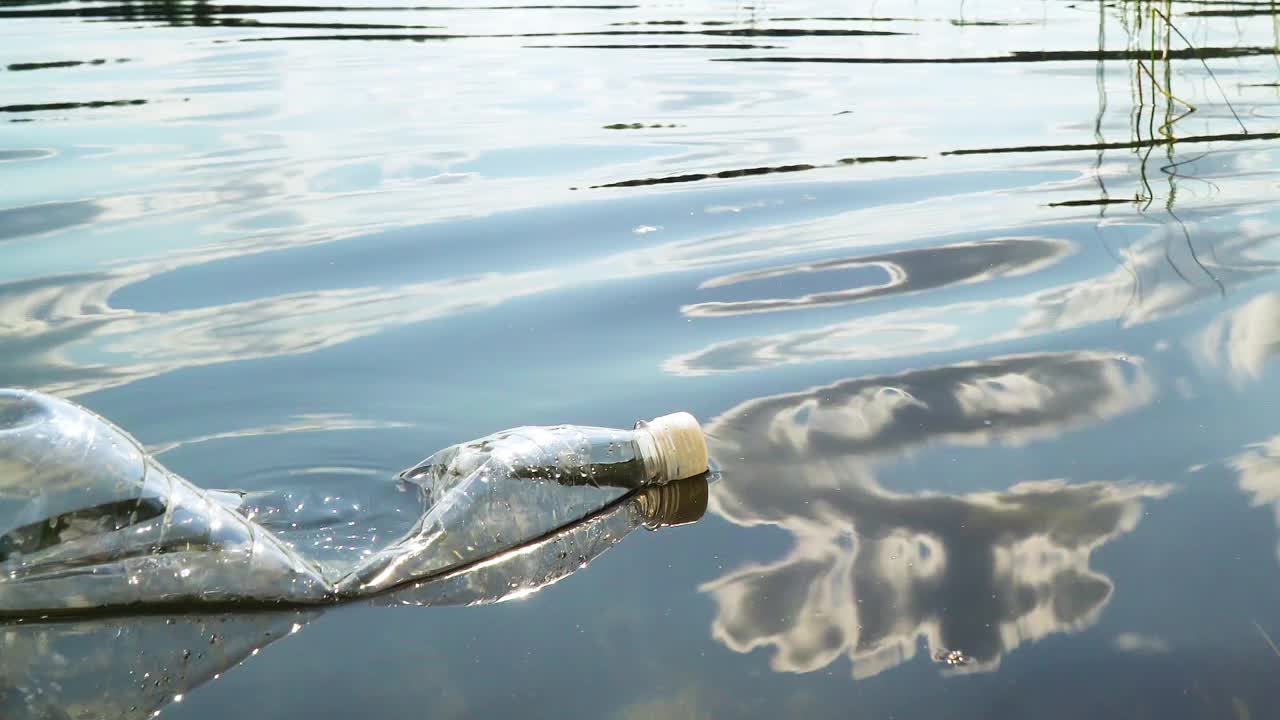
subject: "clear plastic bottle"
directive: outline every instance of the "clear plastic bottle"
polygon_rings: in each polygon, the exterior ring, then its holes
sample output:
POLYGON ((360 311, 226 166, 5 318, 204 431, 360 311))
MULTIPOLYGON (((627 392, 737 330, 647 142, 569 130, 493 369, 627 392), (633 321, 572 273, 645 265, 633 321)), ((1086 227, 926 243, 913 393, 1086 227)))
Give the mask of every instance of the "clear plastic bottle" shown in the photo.
POLYGON ((239 495, 204 491, 160 465, 121 429, 74 403, 33 391, 0 390, 0 615, 164 603, 221 602, 323 603, 363 596, 458 567, 536 539, 595 512, 638 488, 702 474, 708 467, 706 444, 697 422, 687 413, 669 415, 627 431, 569 426, 515 429, 442 450, 400 475, 400 482, 420 490, 420 520, 403 538, 362 560, 346 576, 328 577, 321 567, 234 509, 239 495))
POLYGON ((705 513, 709 498, 708 477, 704 474, 659 485, 648 486, 588 517, 561 527, 539 539, 422 581, 406 584, 392 592, 375 595, 369 602, 376 606, 484 605, 527 596, 552 584, 580 569, 640 527, 652 530, 697 522, 705 513))
POLYGON ((427 508, 416 526, 396 543, 374 554, 336 585, 340 596, 356 596, 380 591, 417 578, 433 575, 530 541, 584 517, 633 490, 701 474, 708 469, 706 442, 697 421, 687 413, 674 413, 640 424, 630 431, 593 427, 571 426, 517 428, 441 450, 400 475, 402 481, 422 486, 427 508))
MULTIPOLYGON (((116 720, 144 720, 169 703, 178 700, 273 643, 294 634, 321 616, 324 608, 293 608, 270 612, 153 614, 131 618, 93 617, 48 621, 0 622, 0 718, 112 718, 116 720)), ((538 540, 422 582, 411 583, 366 601, 374 607, 480 605, 525 597, 565 578, 642 526, 651 529, 695 522, 705 513, 708 500, 708 480, 702 475, 660 485, 648 486, 582 520, 560 528, 538 540)))

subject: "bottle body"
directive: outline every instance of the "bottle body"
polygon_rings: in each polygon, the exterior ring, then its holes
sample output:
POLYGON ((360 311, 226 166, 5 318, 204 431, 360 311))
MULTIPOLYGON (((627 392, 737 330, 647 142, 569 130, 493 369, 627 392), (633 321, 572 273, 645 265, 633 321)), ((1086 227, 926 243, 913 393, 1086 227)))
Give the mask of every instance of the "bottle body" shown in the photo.
POLYGON ((584 567, 640 527, 651 530, 697 522, 705 513, 709 499, 708 477, 704 474, 659 485, 646 486, 582 520, 563 526, 540 538, 457 569, 399 587, 393 591, 375 595, 369 604, 385 607, 404 606, 484 605, 527 596, 556 582, 584 567))
MULTIPOLYGON (((264 603, 317 604, 363 596, 455 569, 536 540, 591 515, 637 489, 703 473, 707 469, 706 447, 696 420, 684 413, 660 418, 629 431, 576 426, 522 427, 446 448, 399 475, 404 506, 367 508, 369 516, 390 510, 417 518, 408 532, 394 542, 343 563, 307 556, 252 519, 260 513, 269 526, 295 525, 305 518, 288 516, 304 507, 288 491, 275 498, 235 491, 204 491, 162 466, 121 429, 79 405, 37 392, 0 389, 0 616, 34 612, 177 603, 264 603)), ((309 517, 318 522, 356 524, 346 515, 309 517)))
POLYGON ((652 461, 646 470, 644 442, 637 432, 589 427, 520 427, 441 450, 400 475, 400 481, 420 486, 428 505, 418 524, 397 542, 370 557, 336 586, 340 596, 355 596, 379 592, 411 580, 440 573, 530 541, 584 517, 653 480, 652 461))

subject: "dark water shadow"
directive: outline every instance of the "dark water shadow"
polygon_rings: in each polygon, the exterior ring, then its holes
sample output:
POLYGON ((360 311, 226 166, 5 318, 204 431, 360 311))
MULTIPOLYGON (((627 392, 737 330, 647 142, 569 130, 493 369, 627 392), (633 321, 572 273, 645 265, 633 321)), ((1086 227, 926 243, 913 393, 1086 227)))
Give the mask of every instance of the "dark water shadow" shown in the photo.
POLYGON ((591 45, 526 45, 521 47, 533 49, 563 49, 624 50, 647 49, 696 49, 719 50, 762 49, 780 49, 780 46, 743 44, 593 44, 591 45))
POLYGON ((47 203, 4 209, 0 209, 0 242, 17 238, 50 232, 88 223, 100 216, 104 211, 100 204, 90 201, 63 202, 47 203))
MULTIPOLYGON (((1245 132, 1208 135, 1172 136, 1127 141, 957 149, 940 152, 940 156, 1095 151, 1118 149, 1141 149, 1184 144, 1188 145, 1209 143, 1266 141, 1280 139, 1280 132, 1245 132)), ((632 179, 590 186, 590 189, 619 188, 677 184, 717 179, 732 179, 763 175, 784 174, 862 164, 924 160, 927 156, 909 155, 889 155, 843 158, 833 163, 821 164, 804 163, 699 173, 688 173, 670 176, 632 179)), ((1099 199, 1064 201, 1048 203, 1048 207, 1096 206, 1133 203, 1132 199, 1099 198, 1099 199)), ((1173 166, 1169 166, 1164 172, 1169 175, 1173 166)))
POLYGON ((1126 205, 1134 203, 1134 199, 1114 198, 1104 198, 1062 201, 1048 203, 1048 207, 1084 207, 1114 205, 1126 205))
POLYGON ((58 69, 85 66, 100 66, 112 62, 117 64, 129 62, 130 58, 118 58, 114 60, 109 60, 102 57, 85 61, 62 61, 19 63, 14 63, 7 66, 8 71, 17 72, 47 69, 58 69))
POLYGON ((895 17, 861 16, 820 16, 806 17, 789 16, 768 18, 769 22, 812 22, 817 21, 826 22, 925 22, 925 18, 895 17))
POLYGON ((487 34, 372 34, 313 35, 252 38, 241 38, 242 42, 330 41, 438 41, 474 39, 508 39, 574 37, 650 36, 762 37, 768 38, 781 37, 829 36, 844 37, 905 35, 898 32, 861 30, 808 30, 753 28, 733 29, 671 30, 616 30, 487 34))
POLYGON ((35 104, 20 104, 0 106, 0 112, 15 113, 27 113, 82 109, 94 109, 114 107, 137 106, 147 104, 147 99, 123 99, 104 101, 39 103, 35 104))
POLYGON ((6 150, 0 149, 0 163, 20 162, 43 159, 52 157, 56 154, 52 150, 32 149, 6 150))
MULTIPOLYGON (((810 57, 788 56, 730 58, 712 59, 716 62, 816 63, 873 64, 982 64, 1144 60, 1152 58, 1152 50, 1124 50, 1034 51, 1012 51, 1005 55, 965 57, 926 57, 910 58, 864 57, 810 57)), ((1236 58, 1280 55, 1280 48, 1260 46, 1172 48, 1162 51, 1163 58, 1171 60, 1199 60, 1225 58, 1236 58)))
POLYGON ((208 24, 213 26, 258 29, 317 29, 340 30, 397 30, 420 29, 439 29, 444 26, 437 25, 395 24, 351 23, 287 22, 267 22, 254 19, 238 18, 215 18, 210 20, 208 24))
POLYGON ((892 155, 843 158, 833 163, 817 165, 813 164, 801 164, 740 169, 706 173, 691 173, 665 177, 636 179, 591 186, 591 189, 633 187, 687 183, 712 179, 729 179, 753 176, 801 172, 811 170, 861 164, 908 161, 926 159, 922 156, 892 155))
POLYGON ((1242 17, 1275 16, 1280 15, 1280 7, 1273 5, 1269 7, 1244 8, 1228 9, 1196 10, 1189 11, 1184 14, 1189 16, 1206 17, 1242 17))
POLYGON ((681 311, 688 316, 724 316, 841 305, 881 298, 994 280, 998 278, 1027 274, 1050 266, 1070 253, 1073 245, 1065 241, 1040 238, 1007 238, 828 260, 758 270, 713 278, 703 283, 700 289, 711 289, 747 283, 767 281, 769 287, 776 287, 787 278, 824 273, 877 270, 876 278, 882 282, 830 292, 813 293, 795 297, 703 302, 684 306, 681 311))
POLYGON ((1046 152, 1066 152, 1117 149, 1137 149, 1186 144, 1197 144, 1215 142, 1237 142, 1275 140, 1280 138, 1280 132, 1263 132, 1261 133, 1231 133, 1208 135, 1197 135, 1174 137, 1162 137, 1116 142, 1046 145, 1036 145, 952 150, 942 152, 941 155, 969 155, 1046 152))
POLYGON ((1039 23, 1025 21, 976 20, 952 19, 947 22, 952 25, 958 27, 1002 27, 1033 26, 1039 23))
POLYGON ((179 25, 197 25, 217 15, 242 15, 276 13, 305 13, 449 11, 582 10, 617 10, 636 9, 637 5, 486 5, 473 6, 451 5, 362 6, 218 4, 202 0, 142 0, 98 5, 77 3, 73 0, 48 0, 44 2, 18 3, 6 2, 6 6, 39 5, 40 9, 0 10, 0 18, 49 18, 66 17, 95 18, 126 21, 157 20, 179 25), (74 7, 45 7, 51 5, 77 5, 74 7))

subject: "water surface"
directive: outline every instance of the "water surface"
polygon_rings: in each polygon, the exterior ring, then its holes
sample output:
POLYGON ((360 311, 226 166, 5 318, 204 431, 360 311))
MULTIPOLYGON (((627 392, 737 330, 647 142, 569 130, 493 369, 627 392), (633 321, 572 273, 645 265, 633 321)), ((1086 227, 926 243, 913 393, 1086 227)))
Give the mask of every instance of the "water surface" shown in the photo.
POLYGON ((912 3, 728 2, 337 4, 6 0, 0 4, 0 385, 39 387, 83 402, 135 434, 175 470, 202 485, 355 499, 433 450, 510 426, 567 422, 618 427, 681 408, 704 419, 720 471, 706 518, 689 527, 633 536, 567 579, 522 599, 481 607, 351 607, 318 617, 151 618, 64 629, 4 654, 32 658, 0 678, 0 708, 42 708, 34 717, 96 717, 90 690, 45 686, 41 706, 18 701, 56 666, 111 653, 142 675, 157 661, 169 679, 138 692, 137 715, 160 703, 166 717, 449 717, 1265 717, 1277 696, 1280 488, 1280 277, 1280 21, 1271 2, 912 3), (183 676, 184 650, 226 647, 219 673, 183 676))

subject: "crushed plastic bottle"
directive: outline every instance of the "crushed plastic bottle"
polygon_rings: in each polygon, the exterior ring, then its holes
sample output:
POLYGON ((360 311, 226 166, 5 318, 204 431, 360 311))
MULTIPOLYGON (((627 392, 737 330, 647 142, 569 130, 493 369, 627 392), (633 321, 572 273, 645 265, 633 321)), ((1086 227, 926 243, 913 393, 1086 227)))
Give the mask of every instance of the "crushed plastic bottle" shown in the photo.
POLYGON ((519 428, 441 450, 400 475, 399 481, 420 490, 421 519, 404 537, 359 562, 348 574, 335 576, 235 509, 240 494, 203 490, 157 463, 124 431, 79 405, 35 391, 0 390, 0 615, 175 603, 266 603, 321 604, 365 596, 455 569, 529 542, 579 520, 638 489, 705 473, 708 463, 705 440, 695 419, 686 413, 665 416, 629 431, 571 426, 519 428))
POLYGON ((423 488, 426 509, 417 525, 400 541, 374 555, 336 585, 339 595, 349 596, 381 591, 412 579, 435 574, 528 541, 582 517, 637 488, 701 474, 708 469, 706 442, 695 419, 685 412, 664 416, 630 431, 574 426, 517 428, 442 450, 401 474, 400 479, 423 488))
MULTIPOLYGON (((309 607, 250 613, 219 613, 147 614, 128 618, 100 617, 0 622, 0 718, 111 718, 115 720, 145 720, 169 703, 178 701, 276 642, 296 634, 321 617, 325 607, 309 607)), ((669 483, 646 487, 581 520, 562 527, 534 542, 501 552, 464 567, 369 598, 366 602, 375 607, 484 605, 525 597, 567 577, 641 527, 652 529, 690 523, 700 519, 708 506, 708 486, 705 474, 669 483)))
POLYGON ((708 507, 709 487, 706 476, 702 474, 661 485, 651 485, 585 518, 563 526, 538 539, 421 581, 405 584, 390 592, 375 595, 367 602, 377 606, 422 606, 491 604, 529 595, 570 575, 618 543, 631 532, 641 527, 651 530, 688 524, 701 519, 708 507))

